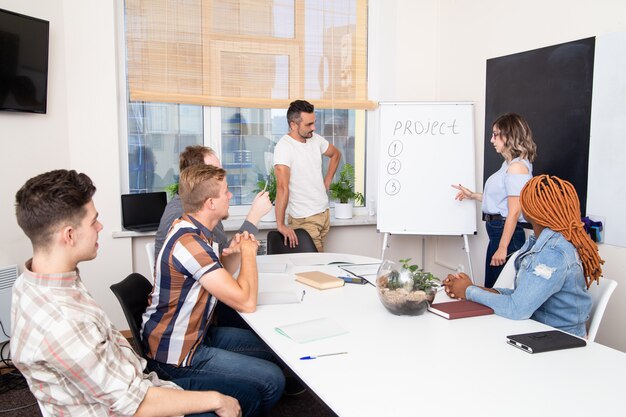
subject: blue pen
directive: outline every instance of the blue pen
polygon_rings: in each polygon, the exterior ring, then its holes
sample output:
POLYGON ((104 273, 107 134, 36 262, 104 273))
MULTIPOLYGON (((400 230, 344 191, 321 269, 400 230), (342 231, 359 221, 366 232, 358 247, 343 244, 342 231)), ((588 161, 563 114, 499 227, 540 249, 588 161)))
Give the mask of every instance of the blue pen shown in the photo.
POLYGON ((335 353, 331 353, 316 355, 300 357, 300 360, 309 360, 316 359, 321 357, 339 355, 346 354, 349 352, 337 352, 335 353))

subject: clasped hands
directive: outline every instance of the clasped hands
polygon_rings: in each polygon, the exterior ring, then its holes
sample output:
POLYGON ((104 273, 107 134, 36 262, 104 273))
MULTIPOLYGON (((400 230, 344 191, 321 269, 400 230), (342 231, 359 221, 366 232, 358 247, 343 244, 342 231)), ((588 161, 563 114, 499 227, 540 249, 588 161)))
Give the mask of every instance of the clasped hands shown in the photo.
POLYGON ((441 282, 444 286, 446 294, 451 298, 462 299, 466 299, 466 290, 469 286, 473 285, 471 280, 467 274, 463 273, 459 273, 455 274, 450 274, 441 282))
POLYGON ((252 251, 255 255, 258 248, 259 243, 256 239, 255 236, 247 231, 243 231, 245 232, 235 234, 230 243, 229 247, 224 249, 222 255, 224 256, 228 256, 233 254, 242 253, 247 250, 248 251, 252 251))

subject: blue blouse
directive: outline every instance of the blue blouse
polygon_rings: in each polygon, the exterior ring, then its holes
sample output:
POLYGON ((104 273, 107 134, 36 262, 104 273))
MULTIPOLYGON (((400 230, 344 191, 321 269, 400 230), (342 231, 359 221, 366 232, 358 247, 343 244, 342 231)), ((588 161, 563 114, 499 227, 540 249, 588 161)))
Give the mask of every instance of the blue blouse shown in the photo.
MULTIPOLYGON (((482 208, 483 213, 494 214, 498 214, 506 218, 508 215, 508 202, 507 198, 510 196, 519 196, 523 187, 532 177, 532 165, 527 159, 515 158, 508 164, 505 160, 500 169, 489 177, 485 184, 483 195, 482 208), (507 173, 510 164, 518 161, 524 163, 528 169, 529 174, 513 174, 507 173)), ((521 213, 520 214, 518 221, 523 222, 525 221, 521 213)))

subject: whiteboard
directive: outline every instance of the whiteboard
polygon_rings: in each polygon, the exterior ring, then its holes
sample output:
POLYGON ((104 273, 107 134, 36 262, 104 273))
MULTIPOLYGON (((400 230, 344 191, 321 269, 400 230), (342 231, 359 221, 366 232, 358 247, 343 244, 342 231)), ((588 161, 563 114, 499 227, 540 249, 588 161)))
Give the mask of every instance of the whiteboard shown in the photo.
POLYGON ((459 202, 454 199, 456 192, 450 184, 461 184, 475 191, 475 158, 473 112, 473 105, 469 103, 380 103, 380 137, 377 229, 381 232, 396 234, 441 235, 453 235, 472 234, 476 232, 476 203, 472 201, 459 202))
POLYGON ((626 248, 626 197, 626 184, 623 180, 626 176, 626 166, 624 162, 626 153, 626 128, 624 122, 626 111, 626 77, 624 73, 626 66, 626 31, 596 37, 594 65, 588 182, 587 203, 587 215, 593 219, 604 221, 604 243, 626 248))

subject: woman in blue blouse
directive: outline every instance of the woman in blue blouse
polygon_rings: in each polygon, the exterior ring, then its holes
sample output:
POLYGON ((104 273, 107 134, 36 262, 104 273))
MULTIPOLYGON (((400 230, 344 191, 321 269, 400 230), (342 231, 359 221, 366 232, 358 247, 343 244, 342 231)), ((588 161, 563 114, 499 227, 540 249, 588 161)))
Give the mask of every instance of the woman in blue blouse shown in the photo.
POLYGON ((490 143, 494 146, 496 152, 502 155, 504 161, 500 169, 489 177, 485 184, 483 193, 476 193, 460 185, 451 185, 458 190, 456 197, 457 201, 466 199, 482 201, 483 220, 485 220, 489 242, 486 254, 485 269, 485 286, 489 288, 493 287, 509 256, 514 252, 521 248, 525 241, 525 235, 520 222, 525 222, 520 209, 519 194, 522 188, 532 176, 532 163, 536 154, 536 146, 533 140, 531 131, 525 119, 519 115, 512 113, 507 113, 497 118, 493 124, 490 143))
POLYGON ((530 318, 581 337, 586 336, 586 325, 592 305, 591 298, 587 290, 593 281, 598 281, 602 272, 600 259, 597 246, 585 231, 581 220, 580 205, 575 189, 569 182, 551 176, 541 175, 530 180, 521 191, 520 202, 525 217, 531 223, 534 233, 523 246, 515 262, 516 277, 513 289, 503 288, 483 288, 473 285, 466 274, 449 275, 444 281, 447 293, 454 298, 463 298, 489 306, 499 315, 513 319, 525 319, 530 318))

